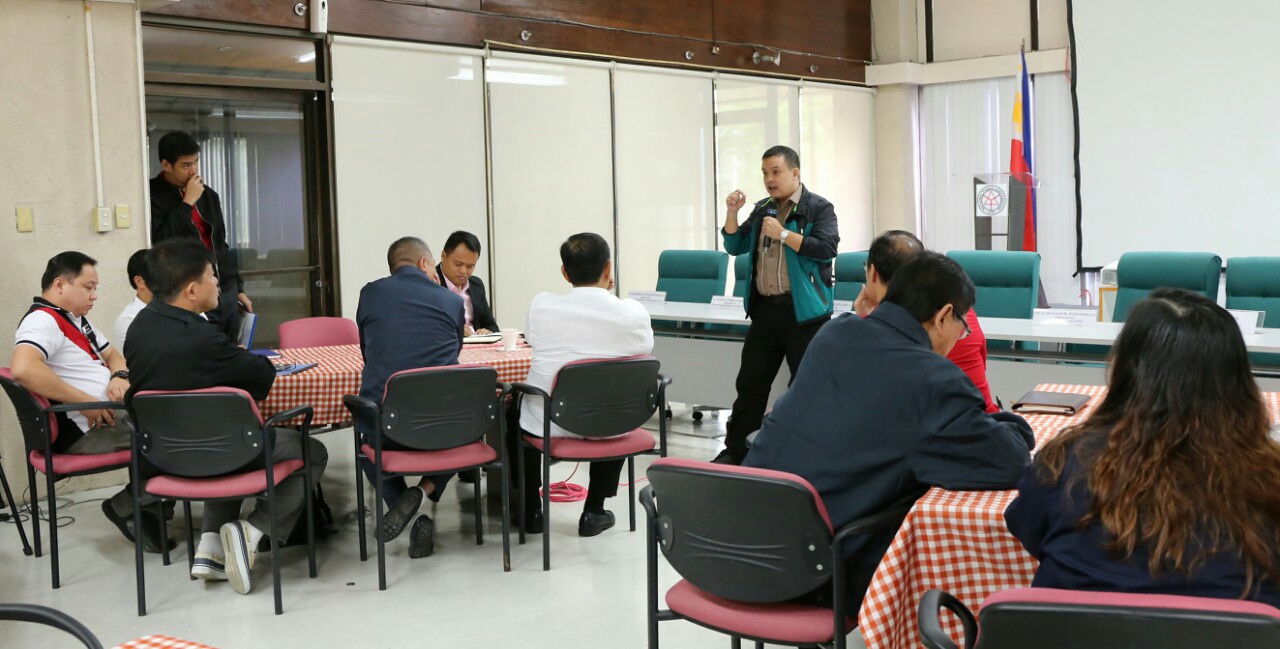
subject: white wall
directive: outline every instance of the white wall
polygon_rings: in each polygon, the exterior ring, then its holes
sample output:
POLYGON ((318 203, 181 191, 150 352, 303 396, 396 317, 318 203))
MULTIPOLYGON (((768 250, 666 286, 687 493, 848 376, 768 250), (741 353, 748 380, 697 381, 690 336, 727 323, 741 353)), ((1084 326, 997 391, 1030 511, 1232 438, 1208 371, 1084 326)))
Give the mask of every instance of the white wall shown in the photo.
MULTIPOLYGON (((133 228, 98 234, 90 231, 90 212, 96 200, 84 4, 50 0, 6 0, 0 3, 0 176, 0 214, 7 223, 0 230, 4 281, 0 286, 0 321, 5 328, 6 343, 0 346, 0 364, 7 366, 12 354, 12 333, 35 295, 40 293, 40 276, 49 257, 66 250, 79 250, 98 260, 101 283, 98 300, 88 318, 102 331, 110 332, 112 322, 132 296, 124 268, 130 254, 146 245, 147 210, 141 128, 142 112, 138 80, 139 69, 138 22, 133 5, 92 2, 94 54, 102 153, 103 203, 112 206, 123 203, 132 209, 133 228), (12 223, 17 205, 35 208, 35 231, 19 234, 12 223)), ((0 446, 7 474, 21 499, 25 478, 21 436, 8 399, 0 401, 0 446)), ((122 481, 122 472, 69 480, 72 491, 122 481)))

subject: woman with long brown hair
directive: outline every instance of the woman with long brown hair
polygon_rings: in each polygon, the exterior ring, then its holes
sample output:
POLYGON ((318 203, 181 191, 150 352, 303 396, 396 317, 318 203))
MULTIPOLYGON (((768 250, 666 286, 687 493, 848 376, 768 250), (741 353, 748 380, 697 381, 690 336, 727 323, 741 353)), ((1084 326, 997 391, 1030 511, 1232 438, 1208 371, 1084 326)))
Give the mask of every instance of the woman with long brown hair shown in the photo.
POLYGON ((1237 324, 1226 310, 1200 295, 1183 290, 1159 289, 1134 307, 1114 346, 1107 395, 1085 422, 1066 430, 1043 447, 1019 484, 1019 495, 1004 514, 1010 530, 1040 563, 1032 586, 1123 592, 1149 592, 1257 600, 1280 607, 1280 444, 1270 439, 1269 416, 1251 372, 1247 351, 1237 324))

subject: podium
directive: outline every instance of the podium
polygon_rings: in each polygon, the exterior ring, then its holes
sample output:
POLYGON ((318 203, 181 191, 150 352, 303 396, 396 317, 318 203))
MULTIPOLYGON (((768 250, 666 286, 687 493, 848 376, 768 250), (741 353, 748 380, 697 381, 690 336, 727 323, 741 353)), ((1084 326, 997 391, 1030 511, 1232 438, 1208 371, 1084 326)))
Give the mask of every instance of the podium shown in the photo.
POLYGON ((1040 181, 1030 174, 990 173, 973 175, 975 250, 999 250, 1022 251, 1024 242, 1024 216, 1030 190, 1038 189, 1040 181))

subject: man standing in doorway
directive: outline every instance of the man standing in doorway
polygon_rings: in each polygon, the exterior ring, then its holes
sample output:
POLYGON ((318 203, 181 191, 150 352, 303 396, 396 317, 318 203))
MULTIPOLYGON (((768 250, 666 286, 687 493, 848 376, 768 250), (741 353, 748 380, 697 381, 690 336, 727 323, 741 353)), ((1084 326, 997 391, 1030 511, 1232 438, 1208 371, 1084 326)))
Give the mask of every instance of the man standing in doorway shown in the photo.
POLYGON ((837 218, 832 203, 808 190, 800 181, 800 159, 793 149, 777 145, 767 150, 762 157, 763 182, 770 197, 757 203, 746 220, 739 225, 738 212, 746 203, 745 193, 737 189, 726 198, 727 214, 722 232, 725 250, 733 255, 749 254, 748 275, 751 280, 746 306, 751 321, 742 350, 741 363, 736 382, 737 395, 727 427, 726 448, 713 461, 725 464, 740 464, 747 453, 746 437, 760 427, 773 380, 785 358, 793 379, 810 340, 832 315, 834 298, 833 263, 839 240, 837 218))
POLYGON ((226 225, 219 196, 212 188, 206 187, 199 171, 200 144, 189 134, 182 131, 173 131, 163 136, 157 145, 162 171, 150 181, 151 221, 152 246, 171 238, 184 237, 197 239, 215 255, 215 270, 221 291, 217 308, 205 315, 235 342, 238 335, 243 312, 252 312, 253 304, 245 293, 237 262, 228 245, 226 225))

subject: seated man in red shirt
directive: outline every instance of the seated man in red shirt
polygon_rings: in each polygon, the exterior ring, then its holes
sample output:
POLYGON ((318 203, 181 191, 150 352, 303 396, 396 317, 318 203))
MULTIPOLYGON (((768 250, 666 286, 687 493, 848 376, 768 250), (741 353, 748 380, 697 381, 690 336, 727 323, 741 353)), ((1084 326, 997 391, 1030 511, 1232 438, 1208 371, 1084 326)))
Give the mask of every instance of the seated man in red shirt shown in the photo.
MULTIPOLYGON (((888 289, 888 285, 895 271, 916 255, 926 250, 920 240, 911 233, 899 230, 890 230, 880 235, 871 245, 866 264, 866 283, 855 301, 855 310, 858 315, 865 318, 881 303, 888 289)), ((968 334, 959 340, 947 357, 961 369, 972 381, 984 399, 986 411, 992 413, 1000 410, 993 401, 986 375, 986 364, 987 356, 986 341, 974 309, 970 309, 964 318, 968 334)))

